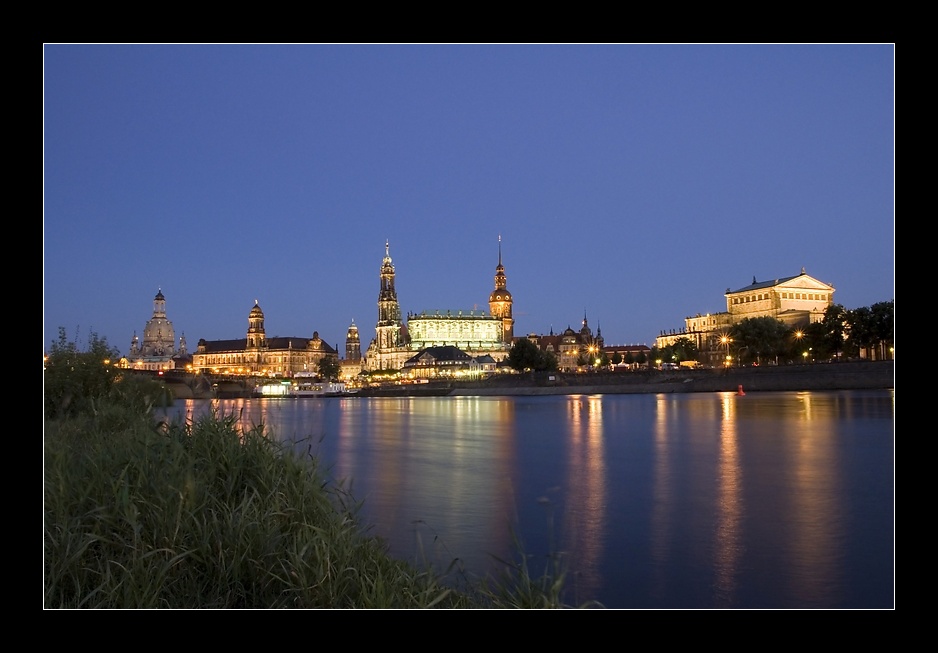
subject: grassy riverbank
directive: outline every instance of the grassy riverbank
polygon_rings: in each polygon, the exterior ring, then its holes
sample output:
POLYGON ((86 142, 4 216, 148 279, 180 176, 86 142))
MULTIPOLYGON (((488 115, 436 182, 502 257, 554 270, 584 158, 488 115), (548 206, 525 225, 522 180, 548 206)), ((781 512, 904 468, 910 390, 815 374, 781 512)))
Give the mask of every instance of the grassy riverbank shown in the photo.
MULTIPOLYGON (((44 422, 44 609, 110 608, 119 609, 415 608, 562 608, 563 569, 553 561, 541 573, 530 569, 522 551, 515 561, 507 561, 499 578, 470 578, 455 564, 442 575, 390 557, 385 544, 357 520, 358 503, 342 488, 328 484, 316 458, 284 449, 260 426, 244 432, 235 416, 212 415, 187 424, 157 423, 150 410, 128 407, 126 390, 89 401, 90 411, 44 422)), ((138 384, 146 403, 164 395, 158 387, 138 384)))

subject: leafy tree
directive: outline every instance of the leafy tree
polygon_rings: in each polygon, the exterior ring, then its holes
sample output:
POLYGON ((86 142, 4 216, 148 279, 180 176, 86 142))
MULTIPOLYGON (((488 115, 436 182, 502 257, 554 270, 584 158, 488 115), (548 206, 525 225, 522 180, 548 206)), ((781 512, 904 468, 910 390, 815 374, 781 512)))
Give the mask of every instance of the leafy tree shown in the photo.
POLYGON ((551 351, 542 352, 541 370, 546 371, 556 371, 559 364, 556 355, 551 351))
POLYGON ((890 357, 887 354, 887 349, 893 346, 894 340, 895 317, 894 316, 894 301, 874 303, 871 307, 873 331, 878 346, 881 360, 885 360, 890 357))
POLYGON ((875 319, 872 311, 870 307, 859 307, 848 312, 849 332, 849 339, 855 345, 857 349, 864 352, 867 358, 872 358, 871 354, 874 346, 877 340, 875 319))
POLYGON ((676 339, 671 347, 672 351, 671 358, 673 362, 696 360, 699 354, 697 345, 694 341, 687 337, 681 337, 676 339))
POLYGON ((68 341, 64 327, 59 327, 59 339, 52 344, 44 363, 43 386, 45 417, 51 419, 68 417, 95 410, 95 404, 109 395, 115 382, 122 376, 121 371, 114 366, 119 356, 119 350, 108 345, 107 340, 93 332, 89 334, 87 350, 83 352, 79 350, 77 343, 68 341))
POLYGON ((815 322, 806 326, 803 330, 808 345, 809 357, 812 360, 828 360, 836 355, 835 345, 832 340, 828 335, 824 325, 820 322, 815 322))
POLYGON ((340 373, 341 368, 336 356, 330 355, 326 355, 318 362, 318 371, 322 378, 326 380, 333 381, 337 379, 340 373))
POLYGON ((622 361, 623 359, 621 354, 617 351, 613 353, 613 355, 611 361, 613 365, 619 365, 622 361))
POLYGON ((884 359, 888 358, 886 350, 894 344, 894 301, 879 302, 868 307, 861 307, 847 312, 846 320, 849 324, 848 341, 859 350, 863 350, 869 359, 877 358, 884 359), (877 356, 872 353, 876 350, 877 356))
POLYGON ((786 335, 789 331, 785 324, 775 318, 767 317, 747 318, 735 324, 729 331, 740 363, 753 359, 759 363, 786 353, 789 348, 786 342, 786 335))
POLYGON ((538 371, 547 370, 555 370, 557 367, 557 361, 555 356, 550 352, 543 352, 531 341, 526 338, 520 338, 512 347, 509 352, 507 359, 510 366, 514 369, 518 371, 534 370, 538 371))
POLYGON ((846 340, 849 328, 848 313, 841 304, 832 304, 826 310, 823 318, 820 323, 823 328, 823 343, 819 343, 819 348, 833 357, 840 357, 847 352, 846 340))

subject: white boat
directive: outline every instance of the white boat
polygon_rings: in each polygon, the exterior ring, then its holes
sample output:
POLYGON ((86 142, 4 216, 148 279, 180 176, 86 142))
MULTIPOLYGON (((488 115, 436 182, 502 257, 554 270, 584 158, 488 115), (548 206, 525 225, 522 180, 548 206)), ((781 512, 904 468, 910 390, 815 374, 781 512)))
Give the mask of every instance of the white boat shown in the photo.
POLYGON ((301 380, 292 384, 289 392, 290 396, 297 397, 308 397, 339 396, 345 394, 345 384, 341 382, 321 381, 313 381, 301 380))
POLYGON ((278 382, 272 382, 259 384, 254 387, 253 394, 258 397, 285 397, 290 396, 292 385, 290 381, 282 381, 278 382))
POLYGON ((299 372, 294 375, 289 391, 289 395, 293 397, 314 397, 337 396, 345 394, 345 383, 336 381, 328 381, 321 379, 318 375, 307 372, 299 372))
POLYGON ((319 397, 342 396, 357 392, 346 390, 345 383, 336 381, 324 381, 316 375, 308 373, 298 373, 290 380, 284 380, 257 385, 254 390, 254 395, 261 397, 319 397))

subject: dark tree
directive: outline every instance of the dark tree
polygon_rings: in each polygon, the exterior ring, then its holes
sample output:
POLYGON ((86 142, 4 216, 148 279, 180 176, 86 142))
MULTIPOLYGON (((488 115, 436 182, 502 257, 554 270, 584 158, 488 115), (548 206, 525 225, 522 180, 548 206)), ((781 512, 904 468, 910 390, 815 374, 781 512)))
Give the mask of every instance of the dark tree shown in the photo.
POLYGON ((121 377, 121 371, 115 367, 119 354, 118 350, 108 345, 106 338, 90 333, 86 351, 80 351, 76 343, 67 341, 65 328, 60 326, 58 341, 52 343, 49 353, 44 363, 43 389, 44 393, 44 410, 46 418, 56 418, 72 416, 87 411, 93 411, 95 403, 109 395, 114 384, 121 377))
POLYGON ((757 318, 747 318, 734 325, 731 330, 730 334, 735 352, 734 359, 742 363, 754 359, 758 364, 769 359, 775 359, 778 355, 787 353, 789 349, 786 340, 786 335, 789 331, 785 324, 775 318, 766 316, 757 318))
POLYGON ((699 352, 696 343, 688 337, 680 337, 675 340, 671 348, 672 350, 671 361, 676 362, 696 360, 699 352))
POLYGON ((556 359, 552 354, 543 352, 531 341, 523 337, 513 345, 508 355, 508 362, 511 367, 518 371, 522 371, 533 370, 538 371, 556 369, 557 364, 556 359))
POLYGON ((337 379, 340 373, 340 365, 335 355, 326 355, 319 361, 318 370, 321 377, 326 380, 333 381, 337 379))

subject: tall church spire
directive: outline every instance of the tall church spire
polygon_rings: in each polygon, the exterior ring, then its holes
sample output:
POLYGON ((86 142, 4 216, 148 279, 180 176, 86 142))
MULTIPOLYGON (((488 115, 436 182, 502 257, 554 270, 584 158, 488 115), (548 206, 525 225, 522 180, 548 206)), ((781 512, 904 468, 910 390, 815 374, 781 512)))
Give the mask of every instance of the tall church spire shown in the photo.
POLYGON ((500 318, 502 322, 502 342, 511 345, 513 338, 513 324, 512 309, 513 299, 511 294, 507 289, 507 280, 502 262, 501 237, 499 233, 498 242, 498 261, 494 280, 495 288, 491 294, 489 300, 490 314, 494 317, 500 318))
POLYGON ((376 328, 377 341, 379 349, 401 346, 401 329, 402 325, 400 308, 395 287, 395 269, 389 253, 389 243, 386 239, 385 254, 380 271, 380 286, 378 302, 378 320, 376 328))

